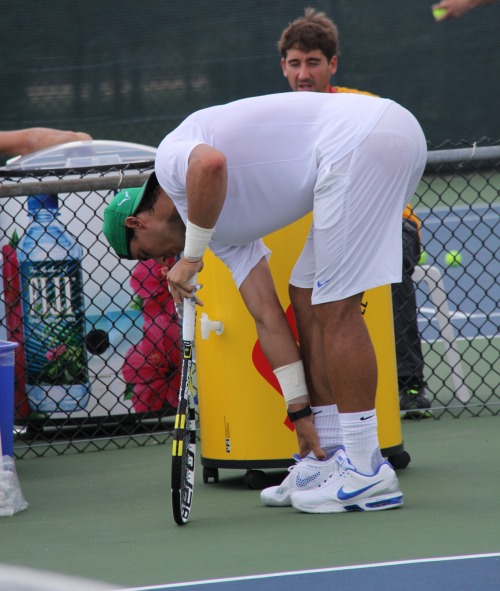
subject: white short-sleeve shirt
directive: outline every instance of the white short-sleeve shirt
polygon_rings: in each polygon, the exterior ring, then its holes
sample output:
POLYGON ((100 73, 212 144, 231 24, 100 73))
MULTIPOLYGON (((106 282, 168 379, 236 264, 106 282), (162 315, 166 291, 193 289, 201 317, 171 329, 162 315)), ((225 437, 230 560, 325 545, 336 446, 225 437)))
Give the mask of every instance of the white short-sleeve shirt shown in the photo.
POLYGON ((238 287, 248 272, 236 273, 235 254, 259 259, 269 251, 253 244, 265 236, 296 221, 313 209, 314 187, 320 176, 364 141, 390 104, 391 100, 353 94, 301 93, 290 92, 245 99, 201 110, 191 115, 164 139, 157 151, 155 170, 159 183, 175 204, 183 220, 187 220, 186 177, 189 154, 198 144, 208 144, 226 155, 228 170, 228 186, 226 199, 209 247, 229 265, 238 287), (241 247, 232 251, 230 247, 241 247))

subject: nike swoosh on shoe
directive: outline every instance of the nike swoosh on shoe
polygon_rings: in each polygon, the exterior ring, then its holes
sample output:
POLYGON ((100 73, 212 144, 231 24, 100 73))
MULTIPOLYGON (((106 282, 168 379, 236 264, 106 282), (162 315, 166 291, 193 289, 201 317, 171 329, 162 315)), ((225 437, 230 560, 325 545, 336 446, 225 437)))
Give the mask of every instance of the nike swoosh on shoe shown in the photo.
POLYGON ((301 478, 298 474, 295 481, 297 486, 299 488, 307 486, 308 484, 320 475, 320 471, 317 471, 317 472, 305 478, 301 478))
POLYGON ((379 484, 382 480, 371 484, 367 486, 357 490, 350 492, 346 492, 343 490, 343 486, 338 490, 337 495, 340 500, 348 500, 353 498, 379 484))

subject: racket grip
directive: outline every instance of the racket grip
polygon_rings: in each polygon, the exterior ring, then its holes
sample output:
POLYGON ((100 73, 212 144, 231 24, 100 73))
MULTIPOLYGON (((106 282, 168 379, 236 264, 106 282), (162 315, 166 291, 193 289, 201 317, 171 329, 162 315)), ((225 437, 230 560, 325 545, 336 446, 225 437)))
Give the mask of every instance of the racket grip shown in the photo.
MULTIPOLYGON (((184 298, 183 310, 182 331, 182 341, 194 341, 195 327, 196 305, 195 298, 191 297, 192 298, 184 298)), ((192 279, 190 283, 196 286, 197 274, 192 279)))
POLYGON ((191 342, 194 340, 195 326, 195 313, 196 315, 195 307, 196 305, 193 299, 189 299, 185 298, 184 301, 183 311, 182 332, 182 337, 183 341, 187 341, 191 342))

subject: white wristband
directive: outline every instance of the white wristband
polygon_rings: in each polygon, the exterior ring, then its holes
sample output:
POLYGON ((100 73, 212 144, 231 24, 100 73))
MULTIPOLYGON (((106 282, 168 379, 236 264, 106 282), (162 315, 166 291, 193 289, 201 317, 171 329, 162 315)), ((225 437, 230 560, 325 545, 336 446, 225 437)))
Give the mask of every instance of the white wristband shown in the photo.
POLYGON ((285 400, 287 404, 296 403, 309 403, 309 399, 302 360, 276 369, 275 368, 274 373, 279 383, 285 400))
POLYGON ((198 260, 202 258, 216 228, 208 229, 202 228, 187 220, 184 253, 184 257, 190 260, 198 260))

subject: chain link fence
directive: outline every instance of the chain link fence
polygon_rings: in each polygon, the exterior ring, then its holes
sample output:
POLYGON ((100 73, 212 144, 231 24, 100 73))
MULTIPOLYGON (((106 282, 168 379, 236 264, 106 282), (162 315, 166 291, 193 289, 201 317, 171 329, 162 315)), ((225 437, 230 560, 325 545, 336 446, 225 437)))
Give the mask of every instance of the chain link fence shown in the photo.
MULTIPOLYGON (((18 342, 15 370, 15 422, 17 431, 16 458, 159 443, 163 443, 171 436, 180 376, 180 335, 178 319, 158 266, 152 262, 120 261, 110 250, 101 233, 102 212, 115 190, 142 185, 154 165, 152 160, 135 163, 39 170, 0 170, 0 288, 3 296, 0 306, 0 339, 18 342)), ((487 145, 441 149, 429 152, 426 173, 412 202, 422 223, 421 240, 424 251, 413 276, 416 287, 420 337, 425 361, 425 377, 434 417, 497 414, 500 406, 499 327, 499 229, 500 145, 487 145)))
POLYGON ((500 267, 498 255, 500 247, 499 233, 500 145, 484 141, 469 147, 457 147, 429 152, 425 174, 413 201, 422 224, 421 238, 424 255, 413 276, 416 285, 420 335, 424 354, 427 391, 431 396, 434 416, 488 415, 498 414, 500 399, 500 347, 498 303, 500 299, 499 275, 500 267))

